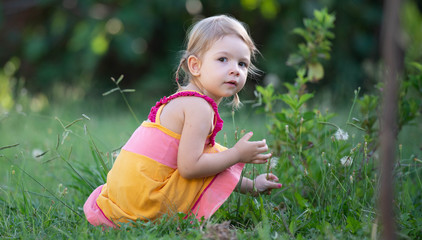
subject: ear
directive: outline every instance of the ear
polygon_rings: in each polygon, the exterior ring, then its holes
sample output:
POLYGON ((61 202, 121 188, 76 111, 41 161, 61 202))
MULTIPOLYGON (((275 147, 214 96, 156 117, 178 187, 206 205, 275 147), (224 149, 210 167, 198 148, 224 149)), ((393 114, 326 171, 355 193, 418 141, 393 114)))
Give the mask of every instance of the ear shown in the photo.
POLYGON ((199 58, 193 55, 190 55, 187 60, 187 64, 190 72, 193 76, 198 77, 200 74, 201 62, 199 58))

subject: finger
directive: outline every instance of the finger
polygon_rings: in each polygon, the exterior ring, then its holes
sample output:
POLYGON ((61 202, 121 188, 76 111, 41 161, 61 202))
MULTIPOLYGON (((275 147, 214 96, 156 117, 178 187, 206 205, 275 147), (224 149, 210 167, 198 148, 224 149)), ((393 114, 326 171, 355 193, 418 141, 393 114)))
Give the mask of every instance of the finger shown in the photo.
POLYGON ((267 181, 269 182, 267 182, 263 185, 266 187, 264 188, 268 190, 273 189, 278 189, 282 187, 282 184, 281 183, 271 182, 267 181))
POLYGON ((280 183, 270 182, 269 184, 268 182, 267 189, 278 189, 282 187, 282 184, 280 183))
POLYGON ((253 136, 253 132, 250 132, 246 134, 239 140, 249 141, 249 139, 253 136))
POLYGON ((249 163, 258 164, 263 164, 267 163, 267 160, 265 159, 261 159, 263 160, 255 159, 257 160, 253 160, 249 163))
POLYGON ((271 173, 269 173, 267 179, 268 180, 270 180, 274 182, 275 180, 275 182, 279 181, 278 177, 271 173))
POLYGON ((254 142, 257 146, 258 147, 268 147, 267 143, 266 145, 266 140, 264 139, 260 141, 256 141, 254 142))
POLYGON ((252 161, 250 162, 255 161, 263 161, 263 163, 265 163, 269 161, 267 160, 271 157, 271 153, 267 154, 260 154, 256 155, 252 161))
POLYGON ((256 150, 259 150, 257 151, 261 153, 266 152, 269 150, 267 145, 266 145, 262 147, 260 147, 256 150))
POLYGON ((265 154, 260 154, 257 156, 260 160, 261 159, 267 160, 272 157, 272 153, 269 153, 265 154))

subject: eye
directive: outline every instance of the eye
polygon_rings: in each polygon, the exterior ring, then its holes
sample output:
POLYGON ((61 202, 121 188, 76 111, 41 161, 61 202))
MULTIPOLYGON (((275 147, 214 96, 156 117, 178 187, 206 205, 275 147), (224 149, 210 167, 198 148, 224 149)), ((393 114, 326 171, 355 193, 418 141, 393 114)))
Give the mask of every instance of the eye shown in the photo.
POLYGON ((219 60, 218 61, 222 62, 226 62, 229 60, 225 57, 221 57, 217 59, 219 60))
POLYGON ((239 66, 247 68, 248 66, 249 65, 245 62, 239 62, 239 66))

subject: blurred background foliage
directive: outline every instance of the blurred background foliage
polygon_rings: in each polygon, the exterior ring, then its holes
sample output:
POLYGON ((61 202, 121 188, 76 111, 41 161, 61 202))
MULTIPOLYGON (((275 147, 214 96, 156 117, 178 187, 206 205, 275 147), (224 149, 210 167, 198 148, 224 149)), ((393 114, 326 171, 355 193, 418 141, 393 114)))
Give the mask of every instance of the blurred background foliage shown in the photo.
MULTIPOLYGON (((175 90, 174 72, 179 60, 179 51, 183 50, 185 33, 189 26, 198 19, 217 14, 229 14, 244 22, 249 26, 251 34, 262 54, 256 64, 263 72, 262 76, 249 82, 243 94, 252 96, 256 84, 265 84, 272 82, 276 88, 281 88, 283 82, 293 82, 296 70, 285 65, 289 55, 297 47, 300 37, 292 33, 293 29, 303 25, 302 19, 312 16, 314 10, 326 7, 329 12, 335 12, 336 19, 331 59, 325 62, 325 77, 317 84, 313 84, 309 89, 327 93, 330 102, 339 103, 350 100, 353 95, 353 90, 361 86, 363 91, 370 91, 377 82, 381 44, 380 43, 380 28, 382 16, 382 1, 345 0, 341 1, 327 0, 162 0, 106 0, 100 1, 86 0, 2 0, 0 4, 0 99, 2 109, 10 109, 14 100, 28 93, 35 97, 40 104, 56 101, 86 100, 99 98, 101 94, 114 86, 111 77, 117 78, 123 74, 125 78, 121 85, 126 88, 134 88, 143 99, 156 99, 175 90)), ((416 56, 412 56, 412 62, 421 57, 420 44, 406 45, 412 36, 421 37, 421 17, 422 2, 417 0, 409 0, 405 3, 411 6, 402 11, 405 21, 413 32, 403 33, 402 52, 409 48, 416 56)))

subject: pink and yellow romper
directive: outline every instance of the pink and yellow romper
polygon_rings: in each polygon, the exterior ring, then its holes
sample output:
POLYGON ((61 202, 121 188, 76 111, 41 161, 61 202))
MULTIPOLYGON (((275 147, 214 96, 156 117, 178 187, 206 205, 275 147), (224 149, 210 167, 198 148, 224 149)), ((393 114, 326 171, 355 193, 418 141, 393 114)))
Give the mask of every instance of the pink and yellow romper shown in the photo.
POLYGON ((171 216, 180 212, 188 215, 193 214, 199 219, 203 217, 207 219, 225 202, 236 186, 239 181, 244 164, 239 163, 214 176, 196 179, 186 179, 181 176, 177 168, 177 157, 180 135, 166 128, 160 124, 160 115, 163 108, 169 101, 178 97, 200 97, 206 100, 215 111, 213 132, 209 135, 203 153, 216 153, 228 149, 215 143, 215 136, 222 128, 223 122, 219 115, 216 103, 209 97, 193 91, 183 91, 162 99, 152 108, 148 117, 149 121, 144 121, 123 147, 107 177, 107 183, 98 187, 89 197, 84 206, 84 211, 88 221, 95 226, 100 225, 114 227, 120 222, 135 221, 139 219, 145 221, 154 220, 165 214, 171 216))

